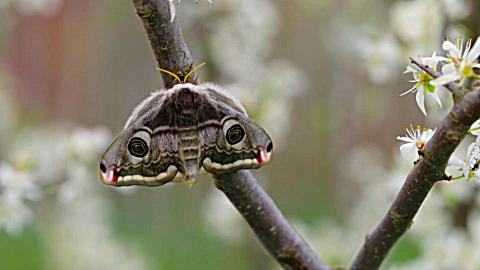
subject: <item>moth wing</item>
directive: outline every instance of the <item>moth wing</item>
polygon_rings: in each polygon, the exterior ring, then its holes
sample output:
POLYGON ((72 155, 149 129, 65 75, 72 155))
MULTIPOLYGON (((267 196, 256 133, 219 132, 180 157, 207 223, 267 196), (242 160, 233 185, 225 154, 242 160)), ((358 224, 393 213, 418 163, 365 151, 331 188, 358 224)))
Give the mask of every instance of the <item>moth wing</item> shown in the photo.
POLYGON ((271 144, 271 140, 267 133, 257 124, 248 117, 244 109, 238 101, 219 89, 209 87, 204 89, 205 97, 200 100, 198 113, 199 133, 201 152, 201 160, 203 168, 208 172, 215 173, 226 173, 242 169, 251 169, 258 168, 270 159, 270 153, 266 153, 267 146, 271 144), (227 139, 228 130, 238 124, 243 131, 243 137, 240 141, 233 144, 229 143, 227 139))
POLYGON ((118 178, 114 181, 109 181, 108 176, 104 172, 102 179, 104 183, 117 186, 139 185, 148 186, 158 186, 182 177, 181 176, 181 162, 178 153, 178 136, 175 129, 171 128, 174 121, 171 110, 173 110, 172 103, 165 91, 153 93, 136 107, 127 121, 123 130, 107 150, 102 159, 108 167, 120 164, 118 168, 118 178), (135 137, 140 138, 146 142, 148 146, 148 152, 145 156, 141 158, 133 156, 129 153, 128 147, 130 140, 135 137))

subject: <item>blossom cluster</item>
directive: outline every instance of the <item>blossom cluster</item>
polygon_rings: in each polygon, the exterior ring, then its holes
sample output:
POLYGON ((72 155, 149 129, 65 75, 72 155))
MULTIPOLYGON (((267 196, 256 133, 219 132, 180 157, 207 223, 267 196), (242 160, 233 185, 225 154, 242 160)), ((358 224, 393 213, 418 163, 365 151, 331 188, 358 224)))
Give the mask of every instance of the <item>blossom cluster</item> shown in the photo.
MULTIPOLYGON (((359 45, 356 49, 365 63, 365 67, 371 82, 377 85, 384 85, 397 78, 397 72, 403 63, 401 60, 413 55, 428 53, 438 48, 439 42, 445 37, 455 37, 463 35, 465 28, 464 20, 471 12, 471 1, 463 0, 405 0, 401 1, 395 1, 385 13, 389 15, 385 24, 378 25, 376 21, 367 20, 363 26, 364 31, 358 32, 358 24, 355 24, 354 33, 358 33, 359 45)), ((383 5, 383 1, 376 1, 379 6, 383 5)))
MULTIPOLYGON (((469 144, 464 158, 458 156, 462 155, 455 154, 451 156, 447 168, 447 173, 451 178, 450 180, 466 179, 467 181, 472 179, 477 180, 480 184, 480 120, 477 120, 469 130, 469 133, 476 137, 475 141, 469 144)), ((431 139, 435 132, 434 130, 418 126, 414 128, 407 129, 407 135, 397 137, 398 140, 405 142, 400 148, 401 153, 404 158, 410 161, 416 161, 419 157, 419 153, 421 154, 429 140, 431 139)))
POLYGON ((437 88, 441 87, 457 81, 462 86, 467 78, 480 79, 480 75, 475 73, 475 69, 480 67, 479 59, 480 53, 480 38, 478 38, 472 47, 472 41, 468 40, 465 44, 458 38, 455 43, 448 40, 444 41, 442 46, 443 50, 448 52, 446 56, 437 56, 435 51, 431 57, 420 58, 420 62, 425 66, 436 73, 439 63, 443 64, 441 68, 441 75, 435 78, 426 71, 417 66, 411 65, 407 66, 406 73, 413 73, 413 78, 414 86, 403 94, 416 93, 416 98, 417 104, 424 115, 428 115, 425 108, 425 97, 432 97, 441 107, 442 104, 438 94, 437 88))
MULTIPOLYGON (((480 38, 478 38, 472 46, 472 40, 469 40, 465 43, 458 39, 454 42, 447 40, 443 42, 442 48, 449 53, 445 56, 437 56, 435 51, 431 57, 420 58, 420 62, 424 67, 409 65, 405 72, 412 73, 414 78, 411 82, 416 83, 413 87, 402 95, 409 93, 416 93, 416 98, 417 104, 422 112, 427 115, 424 102, 426 96, 433 98, 442 107, 441 99, 437 96, 438 88, 453 83, 457 83, 462 88, 468 79, 480 79, 480 75, 476 73, 476 69, 480 68, 479 58, 480 56, 480 38), (436 72, 440 63, 442 63, 441 72, 434 77, 431 72, 436 72), (431 70, 427 72, 426 68, 431 70)), ((474 179, 480 182, 480 119, 472 125, 468 132, 477 138, 472 142, 467 149, 465 157, 460 157, 456 154, 451 157, 448 164, 447 171, 451 178, 455 180, 460 179, 464 179, 469 180, 474 179)), ((430 129, 421 130, 419 126, 415 129, 407 129, 407 136, 403 137, 396 137, 399 141, 407 142, 400 147, 403 156, 410 160, 418 160, 418 153, 422 152, 426 144, 432 137, 435 131, 430 129)))
POLYGON ((105 128, 89 129, 79 128, 69 132, 54 127, 44 128, 32 128, 16 134, 16 139, 10 148, 5 147, 3 151, 8 150, 10 158, 0 160, 0 228, 11 234, 18 234, 31 220, 33 216, 30 204, 43 198, 49 187, 58 187, 57 197, 63 202, 71 201, 80 190, 78 186, 85 185, 85 181, 90 181, 97 178, 89 174, 87 178, 82 179, 74 176, 80 167, 88 171, 98 157, 99 151, 106 146, 111 135, 105 128))
POLYGON ((24 126, 17 120, 21 114, 16 108, 13 96, 6 85, 0 79, 0 110, 4 118, 0 122, 0 131, 3 131, 0 140, 0 233, 4 232, 13 237, 19 236, 26 227, 34 224, 45 243, 44 252, 49 255, 45 261, 49 269, 150 269, 144 254, 129 244, 125 244, 114 236, 108 218, 112 203, 105 194, 105 189, 98 183, 97 164, 99 156, 111 140, 112 133, 105 127, 88 128, 72 127, 47 122, 34 126, 24 126))

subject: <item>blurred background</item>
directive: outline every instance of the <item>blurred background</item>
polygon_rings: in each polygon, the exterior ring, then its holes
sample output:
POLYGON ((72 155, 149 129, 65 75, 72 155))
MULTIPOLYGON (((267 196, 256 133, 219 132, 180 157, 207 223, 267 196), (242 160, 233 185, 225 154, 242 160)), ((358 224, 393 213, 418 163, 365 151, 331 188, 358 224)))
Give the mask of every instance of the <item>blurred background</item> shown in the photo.
MULTIPOLYGON (((123 125, 135 105, 163 85, 141 23, 128 0, 0 0, 0 269, 279 269, 237 212, 214 186, 211 176, 200 177, 190 190, 182 184, 171 184, 156 188, 113 188, 102 185, 98 177, 98 160, 123 125)), ((308 0, 302 1, 274 0, 214 0, 212 5, 205 0, 183 0, 175 9, 195 61, 208 63, 199 73, 201 80, 218 83, 242 100, 251 116, 272 135, 276 148, 273 163, 253 172, 287 217, 328 264, 346 266, 362 243, 364 236, 385 212, 411 167, 411 162, 402 160, 397 139, 410 124, 434 128, 452 105, 451 97, 442 90, 443 109, 427 98, 428 121, 417 107, 414 95, 398 96, 412 87, 410 74, 402 74, 411 57, 442 54, 441 43, 446 38, 474 38, 480 34, 480 3, 476 0, 342 0, 308 0)), ((411 230, 393 249, 383 269, 480 269, 480 213, 476 199, 478 192, 475 182, 440 183, 429 196, 411 230)))

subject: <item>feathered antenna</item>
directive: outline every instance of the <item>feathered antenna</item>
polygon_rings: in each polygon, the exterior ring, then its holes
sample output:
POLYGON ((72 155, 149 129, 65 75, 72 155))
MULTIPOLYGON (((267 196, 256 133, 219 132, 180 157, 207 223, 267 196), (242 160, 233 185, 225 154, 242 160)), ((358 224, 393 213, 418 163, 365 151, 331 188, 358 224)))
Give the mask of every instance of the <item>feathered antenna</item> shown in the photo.
MULTIPOLYGON (((189 72, 187 74, 184 78, 183 83, 186 83, 189 77, 197 70, 206 64, 206 62, 203 62, 195 67, 189 72)), ((172 76, 180 83, 182 83, 182 82, 179 76, 176 74, 168 70, 157 67, 156 70, 163 72, 172 76)))
POLYGON ((197 70, 206 64, 206 62, 204 62, 200 64, 193 68, 185 77, 183 83, 186 83, 188 78, 197 70))
POLYGON ((158 71, 166 73, 172 76, 177 80, 178 80, 179 83, 181 83, 181 81, 179 77, 179 76, 172 72, 158 67, 155 69, 158 70, 158 71))

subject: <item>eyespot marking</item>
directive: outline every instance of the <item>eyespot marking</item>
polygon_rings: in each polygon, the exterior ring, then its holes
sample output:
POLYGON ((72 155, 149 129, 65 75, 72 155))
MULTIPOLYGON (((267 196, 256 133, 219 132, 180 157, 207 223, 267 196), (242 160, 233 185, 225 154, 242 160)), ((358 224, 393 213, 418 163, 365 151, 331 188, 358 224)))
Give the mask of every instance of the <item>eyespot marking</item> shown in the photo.
POLYGON ((229 144, 234 145, 238 143, 243 139, 245 135, 245 131, 244 130, 239 124, 235 124, 228 129, 226 133, 226 139, 229 144))
POLYGON ((143 158, 148 152, 148 145, 146 141, 141 138, 137 137, 133 137, 130 141, 128 145, 128 150, 131 155, 139 158, 143 158))

